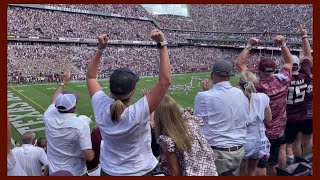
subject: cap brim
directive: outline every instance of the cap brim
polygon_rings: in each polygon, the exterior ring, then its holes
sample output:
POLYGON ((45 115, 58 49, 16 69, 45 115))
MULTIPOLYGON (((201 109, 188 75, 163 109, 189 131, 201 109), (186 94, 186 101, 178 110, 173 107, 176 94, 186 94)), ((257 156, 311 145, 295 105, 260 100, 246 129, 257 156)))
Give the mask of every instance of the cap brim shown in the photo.
POLYGON ((140 81, 139 80, 139 76, 135 74, 134 75, 136 82, 140 81))

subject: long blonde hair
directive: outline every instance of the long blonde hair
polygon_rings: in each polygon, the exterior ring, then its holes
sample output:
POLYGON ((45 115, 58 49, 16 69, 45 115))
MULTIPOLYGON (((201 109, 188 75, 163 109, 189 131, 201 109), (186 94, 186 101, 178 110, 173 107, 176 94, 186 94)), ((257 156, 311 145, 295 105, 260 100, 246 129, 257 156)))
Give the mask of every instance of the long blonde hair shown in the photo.
POLYGON ((256 92, 255 85, 257 81, 257 79, 256 75, 249 71, 245 71, 240 74, 239 83, 240 88, 242 89, 246 97, 248 98, 249 102, 251 101, 252 93, 256 92))
POLYGON ((124 95, 115 95, 111 93, 110 97, 113 99, 115 99, 115 103, 110 107, 111 114, 111 118, 113 122, 119 121, 121 115, 126 108, 128 106, 124 105, 127 104, 130 100, 135 91, 135 88, 133 91, 128 94, 124 95))
POLYGON ((188 132, 188 128, 186 123, 183 118, 179 108, 177 104, 171 97, 165 96, 164 97, 161 102, 156 109, 154 113, 155 129, 156 134, 156 138, 158 139, 160 135, 165 135, 171 138, 175 143, 178 149, 182 150, 183 151, 187 151, 191 150, 191 146, 192 140, 188 132))

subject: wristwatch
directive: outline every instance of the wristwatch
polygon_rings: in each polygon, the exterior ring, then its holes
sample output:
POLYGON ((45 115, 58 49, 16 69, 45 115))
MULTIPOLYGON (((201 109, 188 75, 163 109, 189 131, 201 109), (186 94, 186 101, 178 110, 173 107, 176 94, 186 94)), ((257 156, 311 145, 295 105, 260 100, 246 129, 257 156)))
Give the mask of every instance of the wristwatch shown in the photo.
POLYGON ((104 49, 103 49, 99 47, 98 46, 98 50, 96 50, 100 52, 103 53, 104 49))
POLYGON ((157 44, 157 48, 163 48, 163 47, 168 45, 167 41, 161 41, 163 42, 158 42, 157 44))
POLYGON ((280 46, 280 48, 286 47, 286 43, 285 42, 281 44, 283 45, 280 46))
POLYGON ((246 48, 250 51, 252 48, 252 46, 248 44, 244 47, 246 48))

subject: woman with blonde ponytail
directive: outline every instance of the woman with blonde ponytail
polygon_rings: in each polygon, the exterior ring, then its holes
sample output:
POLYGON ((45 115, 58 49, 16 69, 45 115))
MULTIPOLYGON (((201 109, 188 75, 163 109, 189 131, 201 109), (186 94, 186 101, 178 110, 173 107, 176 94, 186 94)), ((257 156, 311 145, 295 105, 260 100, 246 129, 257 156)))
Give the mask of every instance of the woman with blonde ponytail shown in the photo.
POLYGON ((158 140, 169 166, 170 175, 175 176, 216 176, 218 175, 214 161, 216 159, 213 151, 207 142, 200 128, 203 125, 202 118, 193 116, 187 111, 182 114, 179 107, 171 97, 165 96, 155 111, 154 116, 156 137, 158 140))
POLYGON ((245 176, 254 176, 256 173, 256 168, 258 164, 259 159, 263 161, 267 161, 270 154, 270 143, 268 139, 265 134, 266 129, 264 123, 271 121, 272 117, 271 110, 269 104, 269 98, 266 94, 262 93, 257 93, 255 86, 257 79, 256 75, 248 71, 244 71, 240 74, 239 83, 239 87, 243 92, 248 99, 249 103, 249 120, 247 123, 247 129, 246 142, 244 145, 245 154, 240 166, 240 175, 245 176))
POLYGON ((86 79, 95 117, 95 120, 100 130, 102 139, 104 143, 100 150, 100 154, 101 176, 151 176, 153 169, 157 166, 158 161, 152 152, 151 145, 151 139, 150 116, 161 101, 167 90, 171 82, 171 70, 166 40, 163 33, 160 30, 156 29, 151 31, 151 37, 157 44, 160 56, 160 61, 159 65, 160 69, 159 81, 151 90, 134 104, 132 102, 136 87, 136 83, 139 81, 139 77, 127 68, 122 68, 114 70, 109 81, 110 94, 109 96, 104 93, 96 78, 98 73, 98 69, 103 52, 106 47, 109 36, 105 34, 98 37, 98 41, 99 45, 94 57, 88 66, 87 79, 86 79))

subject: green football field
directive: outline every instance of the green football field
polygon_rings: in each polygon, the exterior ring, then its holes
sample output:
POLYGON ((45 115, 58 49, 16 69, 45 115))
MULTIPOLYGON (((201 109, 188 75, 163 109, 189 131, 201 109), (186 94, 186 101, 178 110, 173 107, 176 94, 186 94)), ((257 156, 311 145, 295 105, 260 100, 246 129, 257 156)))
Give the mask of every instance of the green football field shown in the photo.
MULTIPOLYGON (((38 138, 45 135, 44 130, 44 125, 42 120, 42 116, 49 104, 52 96, 58 87, 57 83, 45 83, 41 84, 33 84, 11 85, 8 86, 8 108, 12 129, 12 141, 18 140, 21 144, 21 134, 26 131, 31 130, 35 132, 37 137, 38 138)), ((166 95, 170 95, 175 99, 177 103, 184 107, 193 107, 194 98, 197 93, 202 90, 201 86, 200 79, 209 78, 210 74, 209 72, 204 72, 200 73, 186 74, 172 76, 172 88, 174 89, 173 93, 169 90, 166 95), (192 79, 192 86, 186 94, 185 87, 190 84, 192 79)), ((71 91, 80 94, 80 99, 77 106, 77 114, 82 114, 94 118, 90 99, 86 85, 84 81, 80 82, 70 82, 66 84, 65 90, 71 91)), ((150 89, 154 86, 158 79, 158 77, 141 77, 139 82, 137 84, 137 90, 134 97, 134 102, 141 98, 140 92, 144 88, 150 89)), ((100 80, 99 82, 105 92, 109 94, 109 84, 107 80, 100 80)), ((234 87, 237 82, 237 77, 233 77, 231 82, 234 87)), ((90 127, 93 128, 95 125, 94 120, 90 127)))

